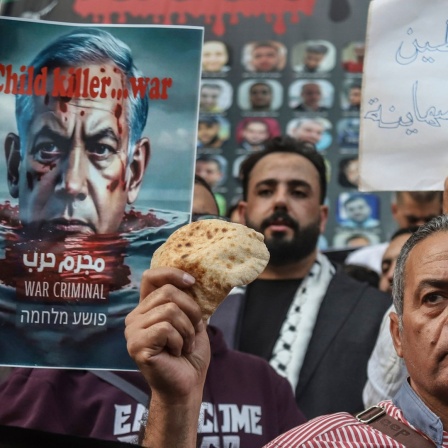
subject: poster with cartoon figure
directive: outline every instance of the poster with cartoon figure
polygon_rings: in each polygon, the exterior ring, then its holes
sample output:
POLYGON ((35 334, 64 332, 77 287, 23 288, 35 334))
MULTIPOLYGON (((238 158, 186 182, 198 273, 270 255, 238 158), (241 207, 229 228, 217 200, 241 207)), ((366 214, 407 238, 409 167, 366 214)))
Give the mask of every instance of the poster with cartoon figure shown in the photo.
POLYGON ((149 267, 152 253, 175 230, 190 219, 195 158, 203 29, 198 27, 78 25, 2 18, 0 22, 0 137, 4 150, 0 155, 1 184, 0 189, 0 364, 8 365, 111 369, 136 369, 127 353, 124 335, 124 319, 139 301, 139 282, 143 271, 149 267))

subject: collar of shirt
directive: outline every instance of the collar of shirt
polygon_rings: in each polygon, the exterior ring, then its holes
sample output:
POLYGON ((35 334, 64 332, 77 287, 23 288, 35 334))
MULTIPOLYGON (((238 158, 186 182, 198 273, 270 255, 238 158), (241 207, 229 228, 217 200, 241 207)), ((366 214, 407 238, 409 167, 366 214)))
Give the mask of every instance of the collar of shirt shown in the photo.
POLYGON ((403 384, 393 399, 393 403, 402 410, 403 415, 408 422, 417 429, 425 434, 436 443, 438 447, 442 447, 444 434, 443 429, 443 425, 439 417, 432 412, 424 403, 411 387, 408 381, 404 381, 403 384))

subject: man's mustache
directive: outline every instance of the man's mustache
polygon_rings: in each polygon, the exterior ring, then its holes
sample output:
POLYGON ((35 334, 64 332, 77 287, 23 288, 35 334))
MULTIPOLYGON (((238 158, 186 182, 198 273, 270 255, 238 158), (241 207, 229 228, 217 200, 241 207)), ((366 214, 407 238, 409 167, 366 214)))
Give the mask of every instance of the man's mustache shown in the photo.
POLYGON ((261 224, 261 230, 263 233, 265 229, 271 225, 280 223, 287 226, 291 228, 296 232, 298 232, 300 227, 298 222, 290 216, 287 212, 281 210, 273 213, 270 217, 265 219, 261 224))

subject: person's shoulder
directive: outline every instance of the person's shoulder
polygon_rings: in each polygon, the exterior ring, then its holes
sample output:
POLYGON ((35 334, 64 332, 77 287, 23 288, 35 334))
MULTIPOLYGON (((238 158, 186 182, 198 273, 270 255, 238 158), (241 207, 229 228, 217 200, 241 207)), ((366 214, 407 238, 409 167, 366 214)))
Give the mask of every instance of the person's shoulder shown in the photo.
POLYGON ((308 422, 294 428, 278 437, 266 445, 265 448, 275 448, 286 447, 291 448, 300 447, 307 442, 311 442, 317 438, 323 438, 330 433, 334 433, 342 428, 354 425, 361 425, 361 423, 357 421, 355 417, 348 413, 344 412, 340 412, 338 413, 325 415, 314 418, 308 422))
POLYGON ((363 247, 355 250, 348 255, 345 261, 346 264, 356 264, 365 266, 371 268, 380 274, 381 268, 381 263, 382 257, 389 243, 385 242, 383 243, 375 244, 363 247))
POLYGON ((347 257, 346 262, 351 263, 355 263, 358 261, 362 261, 371 257, 382 256, 384 252, 389 244, 388 242, 383 242, 385 243, 371 244, 368 246, 361 247, 357 249, 350 253, 347 257))
POLYGON ((349 256, 353 258, 359 255, 360 256, 365 256, 365 255, 382 253, 387 247, 389 243, 387 242, 383 242, 381 243, 368 245, 355 250, 349 256))
POLYGON ((338 264, 335 276, 333 278, 333 282, 340 285, 344 285, 345 290, 358 297, 358 302, 363 301, 368 301, 368 305, 372 310, 376 309, 383 317, 383 315, 391 305, 391 299, 390 295, 370 285, 366 282, 362 282, 352 277, 343 271, 342 267, 338 264))

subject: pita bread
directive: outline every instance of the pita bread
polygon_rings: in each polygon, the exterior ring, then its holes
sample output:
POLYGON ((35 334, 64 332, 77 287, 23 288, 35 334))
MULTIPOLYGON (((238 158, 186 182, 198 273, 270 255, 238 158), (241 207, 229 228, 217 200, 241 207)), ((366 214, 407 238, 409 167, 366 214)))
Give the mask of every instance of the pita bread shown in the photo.
POLYGON ((164 244, 155 251, 151 263, 151 268, 160 267, 173 267, 181 269, 195 277, 196 281, 194 285, 186 290, 200 306, 205 320, 209 318, 233 287, 247 284, 255 280, 264 269, 269 259, 269 253, 264 243, 263 235, 243 225, 215 219, 194 222, 182 227, 173 233, 164 244))

